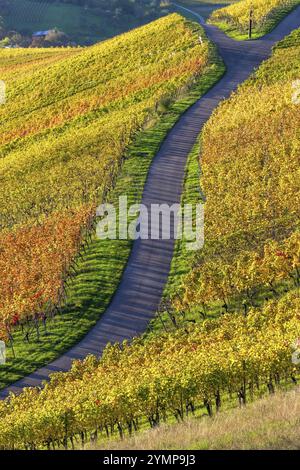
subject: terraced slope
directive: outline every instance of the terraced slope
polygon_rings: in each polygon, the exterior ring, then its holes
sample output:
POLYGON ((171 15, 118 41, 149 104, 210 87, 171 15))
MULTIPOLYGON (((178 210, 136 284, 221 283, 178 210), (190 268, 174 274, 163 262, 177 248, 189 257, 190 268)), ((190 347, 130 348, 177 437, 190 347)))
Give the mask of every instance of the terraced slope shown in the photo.
POLYGON ((251 306, 263 304, 264 299, 281 296, 286 291, 294 288, 299 289, 299 254, 300 244, 299 221, 299 181, 299 129, 300 125, 299 102, 300 91, 298 81, 300 65, 299 54, 299 29, 275 48, 272 58, 263 64, 257 73, 239 89, 238 93, 219 107, 203 130, 201 145, 201 187, 206 197, 205 248, 193 259, 193 266, 174 302, 178 310, 204 310, 211 313, 218 311, 237 311, 246 313, 251 306))
MULTIPOLYGON (((299 25, 299 9, 289 15, 264 41, 235 43, 214 27, 207 27, 207 33, 216 42, 228 68, 227 74, 218 84, 184 114, 168 136, 156 157, 150 171, 142 202, 147 206, 153 202, 180 202, 186 159, 197 138, 202 127, 221 100, 232 92, 243 81, 247 78, 256 66, 271 53, 271 46, 299 25)), ((20 391, 22 387, 40 384, 42 379, 47 379, 52 371, 68 370, 74 358, 82 359, 89 353, 100 355, 107 343, 129 339, 143 332, 157 309, 168 274, 175 240, 138 240, 134 245, 132 253, 119 288, 110 306, 103 317, 85 339, 61 358, 4 391, 3 395, 7 394, 9 390, 20 391)))

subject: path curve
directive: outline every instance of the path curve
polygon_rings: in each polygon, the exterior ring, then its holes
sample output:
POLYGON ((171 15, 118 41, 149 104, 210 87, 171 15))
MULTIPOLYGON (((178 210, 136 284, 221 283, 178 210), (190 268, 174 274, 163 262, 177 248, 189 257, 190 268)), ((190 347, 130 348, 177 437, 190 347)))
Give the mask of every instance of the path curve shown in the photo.
MULTIPOLYGON (((196 102, 180 119, 170 132, 154 159, 149 172, 143 195, 142 203, 149 207, 153 203, 163 203, 172 204, 180 202, 187 158, 203 126, 222 99, 227 98, 271 52, 272 45, 296 28, 300 26, 300 6, 280 23, 276 29, 261 40, 241 42, 233 41, 215 27, 204 25, 208 36, 216 44, 227 67, 227 73, 209 92, 196 102)), ((56 360, 2 391, 0 395, 3 399, 9 392, 20 393, 23 387, 38 386, 54 372, 69 370, 73 359, 82 359, 89 354, 100 355, 108 342, 119 342, 144 333, 149 322, 154 316, 159 304, 168 276, 174 248, 174 240, 138 240, 134 244, 129 260, 118 289, 109 307, 93 329, 86 336, 82 341, 56 360)))

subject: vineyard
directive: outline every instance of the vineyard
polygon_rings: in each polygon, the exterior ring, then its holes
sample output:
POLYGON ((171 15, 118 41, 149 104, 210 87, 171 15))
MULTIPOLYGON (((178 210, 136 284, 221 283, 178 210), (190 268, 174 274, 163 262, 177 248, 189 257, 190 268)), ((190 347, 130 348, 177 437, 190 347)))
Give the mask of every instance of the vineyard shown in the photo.
MULTIPOLYGON (((161 9, 159 0, 111 0, 110 2, 98 0, 89 1, 85 0, 54 0, 2 0, 0 7, 0 16, 3 20, 2 25, 7 33, 14 30, 18 36, 22 35, 20 48, 24 44, 33 42, 31 36, 33 32, 55 28, 66 34, 69 41, 79 44, 89 44, 118 35, 132 28, 140 26, 166 13, 166 9, 161 9)), ((49 46, 49 41, 42 41, 39 37, 39 44, 43 42, 49 46)))
POLYGON ((263 310, 252 309, 247 316, 228 314, 219 320, 207 322, 187 330, 180 330, 176 333, 155 337, 146 341, 137 338, 132 345, 108 346, 100 361, 90 355, 83 362, 75 361, 70 372, 54 374, 49 384, 41 391, 37 389, 27 389, 19 396, 12 396, 9 401, 0 402, 0 449, 30 449, 68 447, 82 444, 98 436, 108 437, 118 431, 121 436, 139 429, 140 423, 147 421, 153 428, 173 414, 179 421, 190 413, 194 414, 196 407, 204 405, 210 415, 221 407, 224 395, 236 396, 240 403, 245 403, 258 391, 267 386, 272 393, 276 384, 295 378, 296 369, 291 360, 291 344, 299 334, 300 300, 299 295, 289 294, 279 302, 269 302, 263 310))
POLYGON ((233 97, 220 106, 205 127, 202 136, 201 171, 202 169, 201 186, 206 198, 205 247, 193 260, 193 268, 173 300, 176 312, 195 310, 195 315, 205 315, 213 312, 212 306, 219 312, 237 311, 247 313, 249 308, 263 302, 265 298, 280 296, 287 289, 300 288, 300 243, 299 220, 300 197, 299 186, 299 133, 300 121, 299 106, 293 98, 294 94, 293 84, 299 75, 299 45, 297 39, 299 31, 280 43, 269 60, 261 66, 257 73, 243 85, 233 97))
MULTIPOLYGON (((199 29, 177 15, 173 15, 109 41, 86 49, 0 50, 0 74, 7 81, 8 103, 0 109, 1 132, 0 163, 1 185, 0 207, 1 217, 0 247, 1 283, 0 293, 1 303, 1 337, 13 347, 15 329, 21 330, 25 343, 34 330, 39 337, 40 327, 46 326, 48 320, 53 318, 65 302, 67 286, 80 260, 75 255, 91 243, 90 235, 95 223, 95 207, 110 193, 126 157, 126 151, 139 131, 157 121, 175 98, 196 83, 194 79, 206 71, 210 63, 212 50, 206 41, 202 46, 198 40, 199 29)), ((142 172, 142 180, 147 176, 142 172)))
POLYGON ((147 451, 160 449, 169 450, 196 450, 202 457, 203 451, 228 450, 277 450, 291 450, 298 449, 299 445, 300 426, 298 418, 300 410, 300 399, 297 387, 293 387, 293 389, 288 391, 284 390, 271 395, 267 395, 256 400, 244 407, 237 407, 233 409, 223 409, 222 413, 215 414, 212 418, 203 416, 199 418, 188 418, 179 423, 167 423, 153 429, 149 429, 125 438, 91 443, 87 448, 93 450, 131 450, 143 450, 147 451))
MULTIPOLYGON (((273 55, 231 98, 220 105, 204 129, 201 141, 201 185, 206 197, 206 247, 193 259, 193 267, 176 294, 170 300, 172 321, 165 332, 135 339, 132 344, 108 345, 101 359, 90 356, 83 361, 75 361, 70 372, 54 374, 43 389, 26 389, 20 394, 0 403, 0 449, 52 449, 81 447, 91 440, 111 438, 115 433, 130 434, 147 424, 154 427, 172 417, 180 421, 204 408, 209 416, 221 409, 224 402, 229 399, 243 405, 267 390, 272 394, 278 385, 297 382, 299 367, 291 360, 292 352, 299 350, 300 324, 299 274, 300 270, 299 197, 299 105, 294 101, 292 84, 299 74, 299 54, 298 33, 294 33, 275 48, 273 55), (192 325, 184 319, 191 310, 196 316, 192 325), (218 310, 218 318, 211 319, 208 314, 212 306, 218 310)), ((190 157, 190 174, 194 174, 194 154, 196 147, 190 157)))
POLYGON ((300 4, 300 0, 243 0, 229 6, 214 11, 211 16, 210 21, 221 28, 229 35, 238 39, 244 39, 248 38, 249 30, 250 16, 252 19, 252 37, 255 38, 261 37, 273 29, 283 18, 287 13, 300 4))

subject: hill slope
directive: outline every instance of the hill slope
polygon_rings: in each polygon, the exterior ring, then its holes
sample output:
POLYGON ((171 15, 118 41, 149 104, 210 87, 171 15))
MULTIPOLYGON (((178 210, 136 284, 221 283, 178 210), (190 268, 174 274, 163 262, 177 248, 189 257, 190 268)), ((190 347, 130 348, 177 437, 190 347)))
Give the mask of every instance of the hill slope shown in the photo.
POLYGON ((138 7, 134 6, 129 2, 122 2, 118 1, 110 2, 104 2, 98 1, 91 3, 95 8, 87 8, 88 2, 80 1, 71 1, 31 0, 10 0, 3 5, 0 5, 0 16, 2 16, 5 30, 13 30, 30 37, 34 32, 56 28, 66 33, 70 39, 78 44, 90 44, 117 35, 134 27, 138 27, 146 22, 154 19, 161 14, 161 10, 156 2, 145 1, 141 8, 141 2, 137 2, 138 7), (129 7, 129 11, 126 11, 126 7, 129 7))
MULTIPOLYGON (((25 50, 0 50, 0 69, 7 83, 7 104, 0 108, 1 140, 0 155, 1 194, 0 198, 1 290, 1 333, 6 341, 11 340, 16 326, 32 333, 32 326, 42 325, 62 304, 65 298, 66 280, 74 256, 85 242, 95 216, 95 205, 101 203, 113 186, 125 159, 126 151, 138 132, 158 121, 162 114, 179 93, 184 93, 211 63, 211 48, 207 42, 202 47, 198 41, 197 30, 176 14, 133 32, 87 49, 25 50), (165 42, 166 35, 171 39, 165 42)), ((136 166, 138 161, 143 184, 150 162, 141 148, 135 150, 136 166)), ((162 135, 158 133, 158 140, 152 137, 150 147, 154 152, 162 135)), ((107 265, 102 283, 108 283, 107 265)))
POLYGON ((121 436, 148 423, 153 427, 169 417, 174 417, 179 421, 189 414, 207 412, 210 416, 224 404, 235 401, 241 405, 267 391, 273 394, 275 387, 295 381, 299 368, 292 360, 292 352, 298 348, 300 335, 299 254, 300 237, 298 229, 299 211, 299 112, 292 85, 299 70, 298 32, 277 46, 271 59, 227 101, 221 105, 205 128, 202 141, 201 182, 207 196, 207 245, 194 261, 191 273, 173 302, 174 314, 183 317, 183 326, 159 335, 135 340, 132 345, 109 346, 100 360, 89 356, 84 362, 76 361, 68 373, 55 374, 43 390, 27 389, 20 395, 0 404, 0 447, 30 449, 74 445, 74 439, 80 437, 83 443, 87 437, 110 437, 117 429, 121 436), (198 322, 200 313, 204 318, 213 303, 220 318, 198 322), (194 310, 196 325, 185 324, 185 314, 194 310))
MULTIPOLYGON (((155 429, 135 435, 131 438, 127 438, 122 441, 110 441, 95 449, 126 450, 241 450, 300 450, 300 427, 299 423, 300 409, 300 394, 298 389, 288 392, 282 392, 270 397, 261 399, 245 407, 220 413, 213 418, 204 417, 200 419, 189 419, 182 423, 171 425, 163 425, 155 429)), ((95 448, 92 444, 91 449, 95 448)))
POLYGON ((219 27, 232 37, 239 39, 247 39, 249 34, 249 24, 252 11, 252 38, 257 38, 263 36, 270 31, 281 21, 283 17, 300 3, 299 0, 241 0, 229 6, 214 11, 211 16, 211 22, 219 27))
POLYGON ((194 262, 195 267, 182 288, 184 295, 177 295, 173 302, 174 314, 185 319, 183 314, 194 311, 197 324, 188 326, 143 339, 137 339, 130 345, 108 347, 100 360, 90 357, 82 362, 76 362, 68 373, 55 374, 43 390, 27 389, 21 395, 1 404, 0 447, 41 448, 47 445, 69 445, 76 436, 91 436, 97 431, 100 438, 118 431, 121 435, 148 422, 154 427, 167 417, 175 416, 179 421, 187 414, 196 412, 212 414, 228 402, 244 404, 267 391, 272 393, 277 386, 296 381, 299 368, 292 360, 293 349, 298 349, 300 304, 299 281, 299 236, 298 225, 300 204, 294 202, 299 198, 299 104, 293 100, 292 84, 299 71, 299 32, 295 32, 275 48, 273 56, 228 100, 219 107, 205 128, 202 141, 201 182, 207 197, 206 223, 207 245, 194 262), (216 303, 219 319, 199 321, 199 311, 216 303), (229 312, 224 314, 225 303, 229 312))
POLYGON ((219 107, 203 131, 201 163, 202 174, 201 185, 206 197, 206 245, 194 260, 194 267, 181 291, 181 301, 174 300, 177 310, 203 309, 207 312, 234 311, 246 312, 252 305, 260 305, 267 299, 280 296, 287 290, 299 286, 299 196, 299 139, 300 113, 295 88, 299 74, 299 32, 295 32, 276 48, 272 58, 262 65, 254 77, 247 81, 232 98, 219 107))

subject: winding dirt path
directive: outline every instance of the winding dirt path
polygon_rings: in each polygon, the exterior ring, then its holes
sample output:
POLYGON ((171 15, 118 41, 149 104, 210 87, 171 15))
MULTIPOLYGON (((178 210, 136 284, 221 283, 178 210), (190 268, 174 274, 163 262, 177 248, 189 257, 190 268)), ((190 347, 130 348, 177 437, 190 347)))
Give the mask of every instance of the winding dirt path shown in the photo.
MULTIPOLYGON (((208 37, 216 44, 227 67, 227 73, 210 91, 196 102, 180 119, 168 135, 152 164, 145 187, 142 202, 149 207, 152 203, 164 204, 180 203, 187 158, 203 126, 219 103, 230 95, 253 71, 264 60, 270 55, 273 44, 300 26, 300 6, 280 23, 276 29, 261 40, 241 42, 233 41, 215 27, 204 25, 208 37)), ((73 359, 82 359, 88 354, 100 355, 107 343, 130 339, 144 332, 149 322, 154 316, 159 304, 167 280, 174 249, 174 240, 137 240, 134 245, 121 282, 109 307, 96 325, 83 340, 58 359, 5 389, 0 394, 3 399, 9 392, 20 393, 23 387, 38 386, 54 372, 68 370, 73 359)), ((196 20, 201 21, 196 11, 196 20)))

